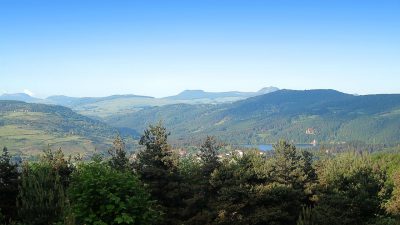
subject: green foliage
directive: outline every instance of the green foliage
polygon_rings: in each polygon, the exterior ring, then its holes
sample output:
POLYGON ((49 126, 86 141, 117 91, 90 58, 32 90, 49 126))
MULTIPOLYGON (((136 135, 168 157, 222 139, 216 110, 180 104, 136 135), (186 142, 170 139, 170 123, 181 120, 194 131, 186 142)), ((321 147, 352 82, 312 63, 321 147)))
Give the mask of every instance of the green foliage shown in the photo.
POLYGON ((323 223, 343 225, 349 224, 353 225, 362 224, 375 219, 379 215, 384 215, 384 211, 381 206, 381 203, 386 201, 387 196, 384 190, 386 178, 385 172, 374 168, 369 156, 362 156, 354 154, 344 154, 332 159, 321 161, 318 172, 320 192, 318 195, 318 201, 314 209, 316 219, 319 224, 323 223))
POLYGON ((270 163, 263 158, 259 153, 245 153, 242 157, 236 157, 231 160, 224 160, 220 168, 215 171, 212 176, 211 183, 217 191, 217 199, 213 204, 218 215, 214 222, 216 224, 269 224, 274 225, 293 224, 296 222, 300 206, 298 191, 289 185, 275 182, 267 173, 272 169, 270 163))
POLYGON ((113 144, 113 145, 108 151, 108 152, 111 156, 109 163, 112 168, 122 171, 128 169, 129 164, 129 160, 127 156, 126 155, 126 151, 125 144, 120 135, 119 135, 114 139, 113 144))
POLYGON ((391 225, 400 224, 400 181, 399 152, 393 151, 370 155, 364 153, 326 154, 322 151, 316 154, 306 151, 299 151, 294 145, 282 140, 277 142, 272 152, 246 151, 241 154, 221 155, 220 146, 213 137, 207 137, 198 154, 192 154, 179 158, 168 142, 169 134, 164 126, 160 123, 146 129, 139 143, 145 147, 134 156, 133 171, 126 155, 125 145, 121 137, 117 137, 109 152, 112 156, 110 160, 103 158, 101 154, 94 154, 91 162, 82 162, 75 167, 70 158, 66 159, 61 149, 54 152, 49 148, 38 163, 24 164, 18 192, 17 203, 20 221, 15 221, 12 214, 15 210, 15 205, 3 203, 15 200, 19 174, 16 166, 12 164, 6 148, 0 159, 0 186, 5 192, 0 192, 0 221, 20 222, 25 225, 46 224, 66 225, 87 224, 124 224, 201 225, 205 224, 224 225, 296 225, 391 225), (68 196, 63 192, 68 188, 68 196))
POLYGON ((299 214, 299 219, 297 221, 297 225, 316 225, 315 220, 313 214, 313 209, 310 207, 303 207, 300 216, 299 214))
POLYGON ((207 136, 205 141, 201 147, 200 152, 198 156, 200 159, 202 166, 203 175, 207 181, 209 177, 214 170, 217 169, 220 163, 219 162, 218 154, 221 147, 222 146, 218 145, 214 137, 210 136, 207 136))
POLYGON ((0 211, 2 219, 0 221, 5 223, 13 219, 15 219, 17 210, 16 203, 16 199, 18 194, 19 174, 18 170, 17 165, 11 162, 11 158, 6 147, 4 147, 3 150, 2 155, 0 155, 0 211))
POLYGON ((47 164, 52 167, 53 170, 57 172, 60 177, 62 183, 65 190, 68 186, 70 181, 70 176, 72 172, 73 172, 75 168, 71 160, 71 157, 65 158, 64 154, 61 148, 60 148, 55 152, 54 153, 50 147, 48 147, 48 148, 45 152, 44 150, 44 154, 41 158, 41 162, 47 164))
POLYGON ((301 157, 298 153, 295 146, 290 144, 283 140, 281 140, 273 146, 274 148, 275 155, 273 159, 272 166, 271 176, 274 181, 278 183, 286 185, 299 189, 304 182, 306 178, 306 174, 305 174, 301 165, 301 157))
POLYGON ((225 142, 233 144, 259 144, 274 143, 283 137, 296 143, 310 143, 315 139, 319 142, 345 142, 357 140, 369 143, 398 143, 400 134, 398 127, 400 120, 400 95, 381 95, 359 96, 350 95, 331 90, 309 90, 305 91, 282 90, 259 96, 230 104, 211 105, 198 105, 182 104, 153 107, 108 119, 109 124, 122 127, 127 127, 137 130, 143 130, 149 124, 164 119, 165 125, 176 132, 170 138, 177 141, 187 141, 194 138, 198 140, 209 135, 216 136, 225 142), (311 135, 305 132, 307 128, 315 128, 315 133, 311 135))
POLYGON ((210 184, 211 174, 220 166, 220 162, 218 156, 221 146, 216 141, 214 137, 208 136, 200 148, 200 152, 197 154, 197 158, 187 158, 180 164, 184 164, 179 167, 183 178, 183 184, 186 196, 185 197, 185 204, 184 217, 185 224, 208 224, 215 218, 215 213, 212 209, 211 202, 217 197, 214 189, 210 184))
POLYGON ((107 165, 101 163, 93 162, 86 164, 81 164, 77 171, 73 173, 71 185, 69 191, 69 195, 73 211, 78 224, 102 224, 106 225, 119 224, 132 224, 149 225, 153 224, 158 220, 160 213, 156 211, 154 202, 150 200, 150 196, 136 176, 128 172, 121 171, 114 169, 107 165))
POLYGON ((388 212, 398 218, 400 218, 400 171, 397 171, 393 176, 394 187, 392 196, 391 197, 388 202, 385 203, 385 207, 388 212))
POLYGON ((0 222, 1 224, 5 224, 7 220, 6 219, 4 215, 2 214, 1 209, 0 207, 0 222))
POLYGON ((61 221, 64 214, 64 210, 67 202, 62 182, 59 175, 49 163, 36 163, 34 164, 25 164, 23 168, 21 183, 19 189, 18 202, 18 212, 22 222, 27 225, 39 225, 52 224, 56 222, 61 221))
POLYGON ((178 169, 177 163, 178 163, 176 155, 174 155, 167 140, 169 134, 164 126, 160 123, 154 126, 150 125, 148 129, 144 131, 144 135, 140 138, 140 144, 146 147, 145 149, 137 154, 137 158, 134 166, 141 179, 148 187, 153 198, 157 200, 165 214, 163 224, 178 224, 180 220, 181 216, 182 197, 180 193, 180 188, 181 178, 178 169))

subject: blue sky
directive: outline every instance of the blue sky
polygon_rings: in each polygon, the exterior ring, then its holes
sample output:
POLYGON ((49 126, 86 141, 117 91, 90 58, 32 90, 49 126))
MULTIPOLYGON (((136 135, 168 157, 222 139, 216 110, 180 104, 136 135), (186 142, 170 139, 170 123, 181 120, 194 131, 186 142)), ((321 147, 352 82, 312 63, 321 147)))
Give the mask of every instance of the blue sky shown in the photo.
POLYGON ((329 0, 314 1, 288 0, 242 0, 161 1, 83 0, 0 0, 0 93, 31 92, 40 97, 56 94, 75 96, 100 96, 129 93, 156 96, 171 95, 185 89, 202 89, 210 91, 225 91, 229 90, 254 91, 265 86, 294 89, 331 88, 350 93, 400 93, 400 1, 377 0, 373 1, 329 0))

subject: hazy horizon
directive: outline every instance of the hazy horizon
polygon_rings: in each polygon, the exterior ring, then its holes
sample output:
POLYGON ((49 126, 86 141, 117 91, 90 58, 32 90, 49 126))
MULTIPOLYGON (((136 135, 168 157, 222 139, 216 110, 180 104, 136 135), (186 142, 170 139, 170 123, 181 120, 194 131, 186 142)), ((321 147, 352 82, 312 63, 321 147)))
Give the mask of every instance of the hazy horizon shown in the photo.
MULTIPOLYGON (((98 98, 105 97, 121 95, 132 95, 148 97, 162 98, 171 97, 180 94, 185 91, 203 91, 209 93, 233 92, 256 92, 261 90, 262 88, 261 88, 256 90, 242 91, 239 90, 211 91, 200 89, 185 89, 173 94, 165 96, 143 95, 135 93, 114 93, 109 95, 87 96, 70 95, 62 94, 52 94, 45 96, 39 96, 29 90, 25 89, 25 90, 19 92, 15 92, 11 93, 7 92, 0 93, 0 96, 10 94, 26 94, 32 97, 38 98, 41 99, 45 99, 49 97, 60 96, 73 97, 78 98, 95 97, 93 98, 100 97, 98 98)), ((364 95, 385 94, 400 94, 395 92, 391 93, 367 93, 363 94, 347 92, 342 91, 330 88, 324 88, 302 89, 295 89, 281 88, 273 86, 265 86, 267 87, 262 87, 265 88, 277 88, 280 90, 292 90, 296 91, 317 90, 333 90, 341 92, 346 94, 357 95, 364 95)))
POLYGON ((115 94, 132 94, 159 97, 171 96, 187 89, 199 89, 211 92, 230 91, 255 91, 267 86, 274 86, 283 89, 332 89, 352 94, 400 93, 400 29, 399 1, 278 1, 144 1, 48 1, 6 0, 0 2, 0 94, 24 92, 41 98, 52 95, 83 96, 107 96, 115 94))

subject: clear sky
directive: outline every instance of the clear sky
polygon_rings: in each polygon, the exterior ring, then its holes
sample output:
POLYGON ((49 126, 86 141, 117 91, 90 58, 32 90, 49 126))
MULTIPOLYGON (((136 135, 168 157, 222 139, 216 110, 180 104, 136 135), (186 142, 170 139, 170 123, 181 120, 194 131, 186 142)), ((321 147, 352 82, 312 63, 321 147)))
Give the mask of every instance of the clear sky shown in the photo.
POLYGON ((40 97, 57 94, 76 96, 104 96, 114 94, 138 94, 156 96, 173 95, 185 89, 203 89, 209 91, 225 91, 229 90, 254 91, 265 86, 293 89, 331 88, 350 93, 400 93, 400 1, 376 0, 318 0, 311 1, 293 0, 242 0, 185 0, 179 1, 125 0, 78 0, 0 0, 0 93, 30 92, 40 97))

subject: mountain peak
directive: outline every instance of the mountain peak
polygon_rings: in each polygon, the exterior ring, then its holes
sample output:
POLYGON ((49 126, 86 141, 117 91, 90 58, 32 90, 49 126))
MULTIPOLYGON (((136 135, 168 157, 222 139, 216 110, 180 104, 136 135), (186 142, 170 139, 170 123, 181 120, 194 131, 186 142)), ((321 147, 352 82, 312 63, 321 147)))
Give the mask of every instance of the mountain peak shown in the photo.
POLYGON ((37 102, 41 100, 30 95, 25 93, 14 93, 10 94, 6 93, 0 96, 0 100, 13 100, 27 102, 37 102))
POLYGON ((272 86, 268 87, 265 87, 261 89, 258 91, 256 92, 258 93, 265 94, 280 90, 279 88, 272 86))
POLYGON ((205 91, 200 89, 192 90, 188 90, 190 89, 186 90, 185 90, 178 94, 194 93, 205 93, 205 91))

